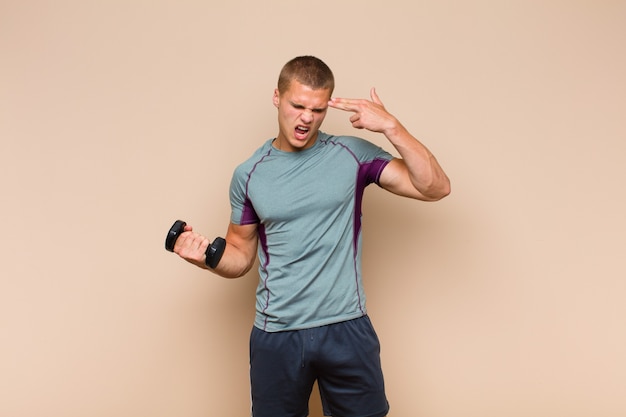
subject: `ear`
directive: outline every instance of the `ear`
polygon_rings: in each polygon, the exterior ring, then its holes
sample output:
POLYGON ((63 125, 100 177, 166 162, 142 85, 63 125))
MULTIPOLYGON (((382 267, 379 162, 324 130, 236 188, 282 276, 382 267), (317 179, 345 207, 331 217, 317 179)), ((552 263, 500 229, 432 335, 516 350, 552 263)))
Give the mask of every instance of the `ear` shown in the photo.
POLYGON ((274 91, 273 98, 273 102, 274 106, 278 108, 279 107, 280 99, 280 93, 277 87, 274 91))

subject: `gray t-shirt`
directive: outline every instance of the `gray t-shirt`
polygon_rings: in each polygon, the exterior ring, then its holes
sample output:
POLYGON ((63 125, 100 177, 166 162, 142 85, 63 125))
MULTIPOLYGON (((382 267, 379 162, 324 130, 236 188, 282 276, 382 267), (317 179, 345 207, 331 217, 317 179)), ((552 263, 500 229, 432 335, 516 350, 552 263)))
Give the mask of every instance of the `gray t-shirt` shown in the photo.
POLYGON ((374 144, 356 137, 333 136, 320 132, 313 147, 297 152, 284 152, 272 147, 272 139, 265 142, 251 157, 236 168, 230 185, 231 221, 238 225, 258 224, 259 247, 258 251, 260 280, 257 289, 255 327, 270 332, 310 328, 358 318, 366 314, 365 299, 361 277, 361 203, 365 187, 372 183, 378 183, 382 170, 392 158, 390 154, 374 144))

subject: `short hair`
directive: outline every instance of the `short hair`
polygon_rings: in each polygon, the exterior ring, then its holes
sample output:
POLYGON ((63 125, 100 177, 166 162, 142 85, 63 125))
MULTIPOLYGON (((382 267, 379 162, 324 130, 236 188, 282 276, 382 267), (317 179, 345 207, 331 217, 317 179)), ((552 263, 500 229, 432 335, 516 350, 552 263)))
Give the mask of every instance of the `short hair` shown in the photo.
POLYGON ((281 94, 289 89, 291 81, 294 80, 313 89, 329 89, 331 96, 334 89, 334 75, 328 66, 321 60, 313 56, 299 56, 291 60, 284 65, 280 73, 278 81, 278 89, 281 94))

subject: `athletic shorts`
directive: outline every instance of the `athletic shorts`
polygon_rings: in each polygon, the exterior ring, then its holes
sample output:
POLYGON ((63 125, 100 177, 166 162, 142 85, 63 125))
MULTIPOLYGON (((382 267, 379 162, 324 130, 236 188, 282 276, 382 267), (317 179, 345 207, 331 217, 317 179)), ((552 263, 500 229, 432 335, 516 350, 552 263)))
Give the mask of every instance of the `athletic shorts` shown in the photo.
POLYGON ((338 417, 382 417, 388 414, 389 407, 385 394, 380 358, 380 342, 367 315, 360 318, 331 325, 301 330, 278 332, 265 332, 253 326, 250 339, 250 368, 253 417, 306 417, 309 413, 308 404, 313 385, 317 380, 325 416, 338 417))

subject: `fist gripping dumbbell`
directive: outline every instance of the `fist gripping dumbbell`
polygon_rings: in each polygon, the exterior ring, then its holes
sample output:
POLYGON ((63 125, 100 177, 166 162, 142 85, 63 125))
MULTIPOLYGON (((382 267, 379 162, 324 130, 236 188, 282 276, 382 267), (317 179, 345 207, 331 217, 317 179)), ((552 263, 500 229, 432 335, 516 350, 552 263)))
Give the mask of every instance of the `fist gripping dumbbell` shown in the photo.
MULTIPOLYGON (((206 257, 205 264, 213 269, 217 266, 222 256, 226 246, 226 240, 218 236, 209 246, 205 253, 206 257)), ((170 229, 165 240, 165 249, 171 252, 173 252, 176 240, 184 231, 185 224, 187 223, 181 220, 177 220, 170 229)))

